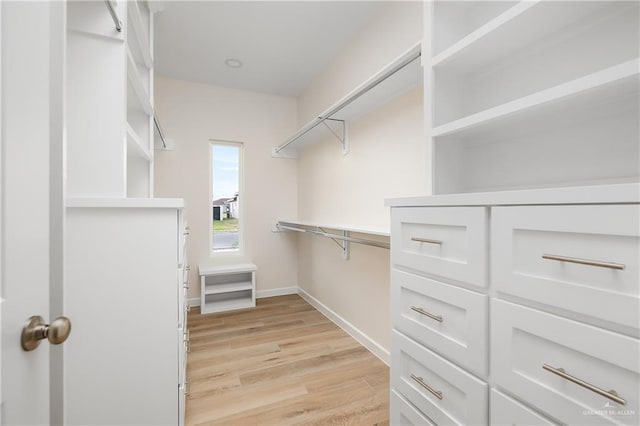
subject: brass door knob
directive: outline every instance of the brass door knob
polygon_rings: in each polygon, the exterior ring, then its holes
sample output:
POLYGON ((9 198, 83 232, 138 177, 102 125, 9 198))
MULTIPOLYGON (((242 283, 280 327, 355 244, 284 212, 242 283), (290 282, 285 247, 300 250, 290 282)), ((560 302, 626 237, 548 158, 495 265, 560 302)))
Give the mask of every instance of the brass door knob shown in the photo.
POLYGON ((48 339, 50 343, 57 345, 63 343, 69 336, 71 329, 71 321, 66 317, 62 316, 57 318, 50 324, 46 324, 41 316, 31 316, 23 328, 21 336, 21 345, 24 351, 31 351, 38 347, 42 339, 48 339))

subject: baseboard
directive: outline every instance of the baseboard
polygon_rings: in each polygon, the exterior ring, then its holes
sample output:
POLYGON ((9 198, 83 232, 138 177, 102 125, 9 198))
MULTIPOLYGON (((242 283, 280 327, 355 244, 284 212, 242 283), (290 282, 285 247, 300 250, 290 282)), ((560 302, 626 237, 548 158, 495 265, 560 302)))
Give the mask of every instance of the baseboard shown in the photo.
POLYGON ((264 290, 260 290, 256 291, 256 298, 258 299, 286 295, 294 294, 298 294, 298 286, 293 286, 291 287, 283 287, 274 289, 264 290))
POLYGON ((199 297, 197 298, 193 298, 187 299, 187 302, 188 306, 195 307, 199 307, 201 303, 201 301, 199 297))
POLYGON ((390 352, 384 348, 361 331, 311 295, 298 286, 298 293, 302 298, 332 321, 356 340, 377 357, 388 366, 390 365, 390 352))

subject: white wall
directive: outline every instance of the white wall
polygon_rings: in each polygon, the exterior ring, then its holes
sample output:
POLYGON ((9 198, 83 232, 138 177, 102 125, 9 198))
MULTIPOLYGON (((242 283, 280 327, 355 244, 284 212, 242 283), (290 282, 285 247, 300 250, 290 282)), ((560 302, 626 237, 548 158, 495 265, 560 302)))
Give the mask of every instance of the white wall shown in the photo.
POLYGON ((245 259, 257 264, 257 291, 297 285, 296 246, 291 240, 271 232, 271 222, 274 218, 295 216, 297 209, 297 162, 272 158, 270 149, 286 136, 294 131, 296 126, 296 99, 168 79, 158 76, 155 80, 155 105, 166 136, 175 140, 175 151, 155 151, 155 197, 184 197, 186 205, 186 217, 191 231, 187 245, 188 262, 191 266, 189 298, 199 298, 198 264, 238 261, 238 257, 218 259, 210 257, 209 229, 211 209, 209 199, 209 138, 244 142, 244 185, 243 202, 245 259))
MULTIPOLYGON (((389 209, 383 206, 384 198, 423 194, 427 192, 427 177, 423 123, 423 95, 420 86, 350 125, 349 132, 350 153, 343 157, 338 143, 332 139, 321 141, 300 151, 298 162, 298 200, 299 218, 321 222, 355 224, 365 227, 389 227, 389 209)), ((299 235, 298 283, 301 288, 388 352, 391 326, 389 306, 390 259, 388 250, 352 244, 350 261, 342 261, 338 247, 330 239, 299 235)), ((325 72, 321 74, 299 98, 299 123, 305 122, 343 96, 358 84, 399 55, 422 37, 422 2, 394 2, 387 5, 376 19, 351 43, 325 72)))
POLYGON ((381 11, 341 52, 334 60, 331 65, 315 78, 309 86, 298 98, 298 125, 303 125, 325 110, 378 70, 390 62, 415 43, 422 40, 423 36, 422 19, 423 21, 422 1, 390 1, 381 11))

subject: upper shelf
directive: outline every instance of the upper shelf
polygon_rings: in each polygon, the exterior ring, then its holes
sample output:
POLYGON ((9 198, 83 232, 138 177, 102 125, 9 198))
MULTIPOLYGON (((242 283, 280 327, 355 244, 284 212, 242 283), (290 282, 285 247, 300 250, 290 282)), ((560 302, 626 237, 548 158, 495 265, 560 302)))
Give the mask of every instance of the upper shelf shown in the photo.
POLYGON ((145 27, 140 10, 139 9, 137 1, 127 1, 128 9, 128 23, 130 24, 128 38, 129 44, 132 44, 130 40, 133 39, 136 46, 135 51, 140 53, 145 66, 150 69, 153 65, 153 59, 151 55, 151 47, 148 36, 149 32, 145 27))
POLYGON ((331 135, 332 132, 339 133, 334 120, 341 121, 348 121, 355 120, 383 105, 396 97, 421 84, 422 80, 422 71, 419 59, 421 52, 421 43, 417 42, 401 55, 362 83, 332 106, 298 130, 295 134, 273 149, 273 155, 279 157, 296 156, 291 145, 296 144, 297 148, 331 135))
POLYGON ((148 147, 146 147, 139 135, 135 132, 131 126, 127 122, 126 126, 127 134, 127 143, 129 148, 127 152, 132 153, 148 162, 152 160, 148 147))
POLYGON ((447 71, 465 72, 480 69, 503 58, 516 54, 521 49, 533 43, 545 35, 552 34, 589 15, 609 6, 614 2, 591 1, 574 2, 532 1, 525 0, 518 3, 432 58, 431 64, 433 68, 446 67, 447 71))
POLYGON ((129 48, 126 49, 127 59, 127 77, 131 87, 141 108, 147 115, 152 116, 154 112, 147 89, 145 88, 141 78, 137 70, 137 66, 129 48))
POLYGON ((574 113, 579 114, 582 108, 591 105, 603 105, 606 100, 624 97, 638 92, 640 65, 639 59, 635 59, 606 69, 515 100, 436 127, 432 129, 432 137, 436 138, 450 135, 463 134, 469 137, 474 132, 499 121, 504 124, 505 120, 525 114, 529 116, 528 121, 532 121, 532 116, 541 111, 546 111, 547 116, 552 111, 548 108, 540 108, 549 105, 554 105, 553 111, 557 113, 574 113))

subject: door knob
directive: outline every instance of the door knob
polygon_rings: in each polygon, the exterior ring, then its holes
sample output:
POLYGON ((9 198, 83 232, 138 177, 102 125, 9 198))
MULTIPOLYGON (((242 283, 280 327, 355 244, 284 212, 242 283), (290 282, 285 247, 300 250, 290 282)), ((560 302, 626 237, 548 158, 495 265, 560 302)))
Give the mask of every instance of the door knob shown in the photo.
POLYGON ((48 339, 50 343, 57 345, 63 343, 69 336, 71 329, 71 321, 66 317, 62 316, 57 318, 50 324, 46 324, 41 316, 31 316, 23 328, 21 336, 21 345, 24 351, 31 351, 38 347, 42 339, 48 339))

